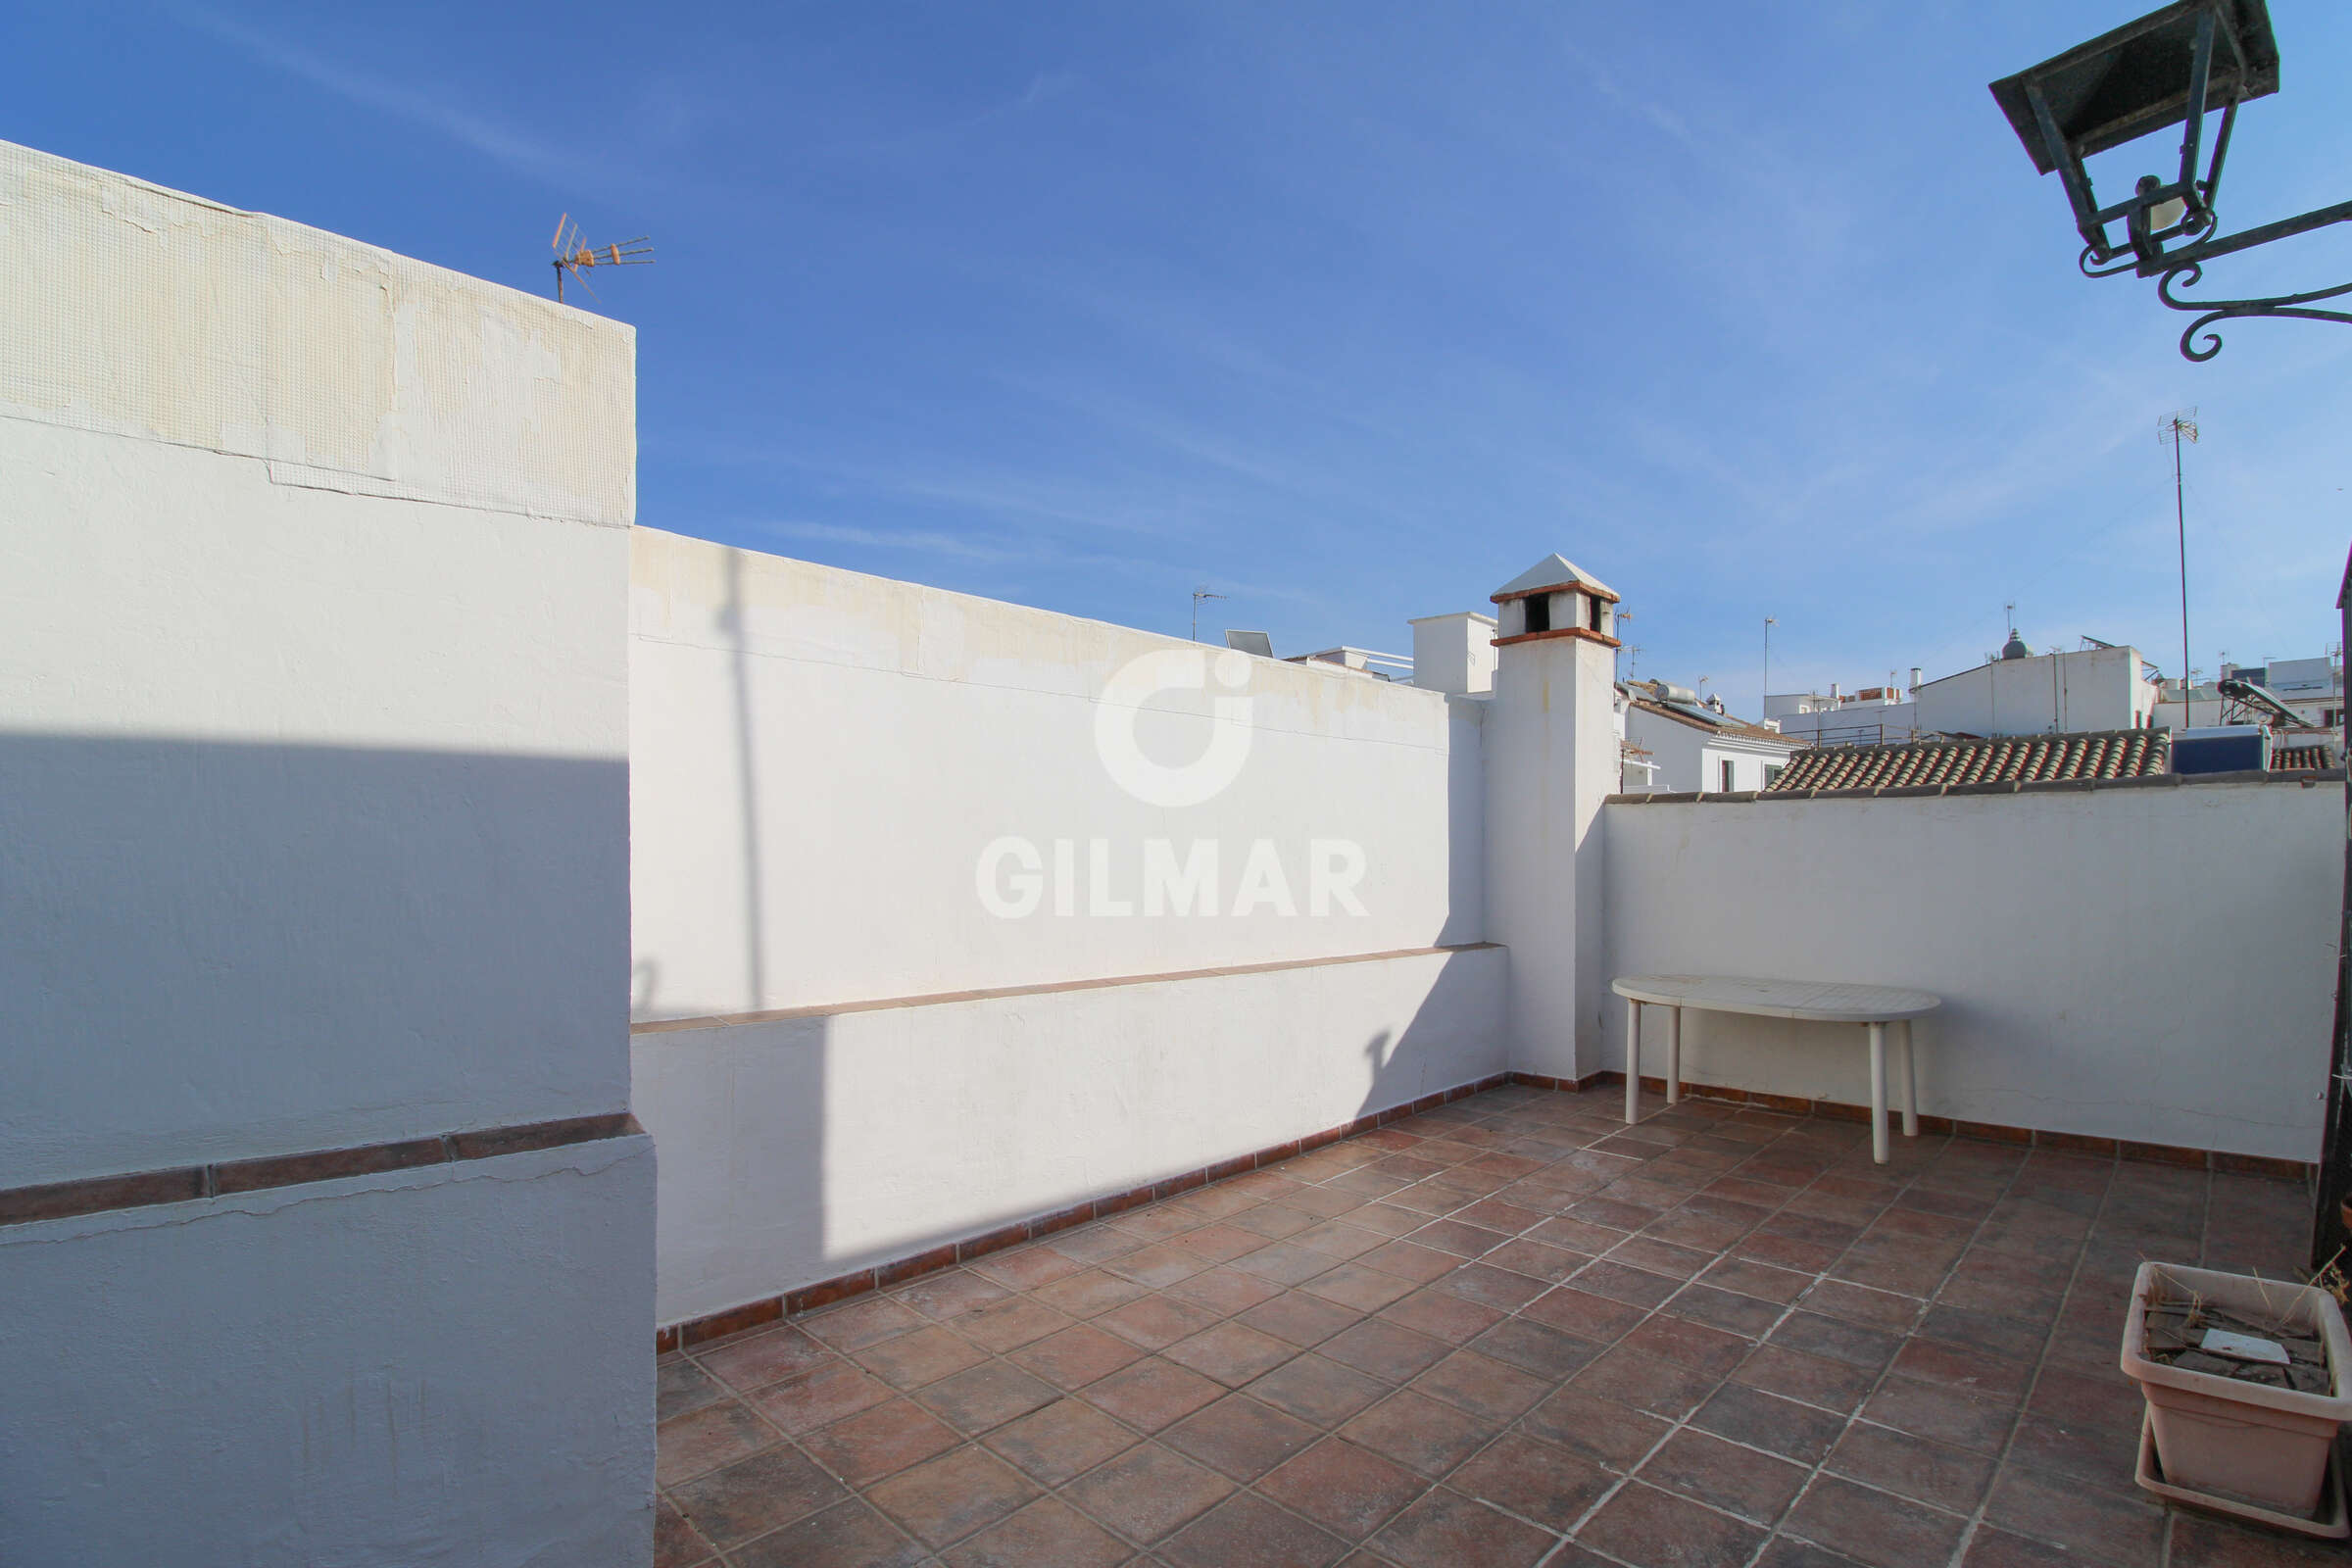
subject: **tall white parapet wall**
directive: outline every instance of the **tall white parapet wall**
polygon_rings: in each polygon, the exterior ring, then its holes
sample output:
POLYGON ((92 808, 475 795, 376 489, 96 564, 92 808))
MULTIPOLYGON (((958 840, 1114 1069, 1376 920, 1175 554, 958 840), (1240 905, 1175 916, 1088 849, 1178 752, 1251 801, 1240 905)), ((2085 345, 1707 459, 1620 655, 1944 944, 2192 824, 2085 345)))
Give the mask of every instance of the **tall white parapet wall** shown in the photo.
POLYGON ((0 1435, 0 1563, 343 1564, 646 1562, 651 1552, 652 1151, 628 1126, 626 576, 634 496, 631 329, 342 239, 0 144, 0 1358, 12 1369, 0 1435))

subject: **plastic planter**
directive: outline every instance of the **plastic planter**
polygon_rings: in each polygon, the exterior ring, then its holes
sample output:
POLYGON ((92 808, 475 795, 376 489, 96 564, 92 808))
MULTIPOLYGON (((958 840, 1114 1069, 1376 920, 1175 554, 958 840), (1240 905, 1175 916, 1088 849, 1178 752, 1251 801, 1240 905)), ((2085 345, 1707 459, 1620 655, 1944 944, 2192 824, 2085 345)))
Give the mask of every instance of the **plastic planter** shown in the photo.
POLYGON ((2126 1323, 2121 1361, 2123 1370, 2139 1384, 2147 1403, 2148 1423, 2165 1477, 2173 1487, 2243 1500, 2284 1514, 2311 1516, 2319 1506, 2329 1455, 2339 1424, 2352 1417, 2352 1397, 2345 1394, 2352 1353, 2341 1312, 2332 1298, 2313 1287, 2149 1261, 2137 1270, 2126 1323), (2328 1395, 2304 1394, 2165 1365, 2146 1356, 2145 1315, 2150 1305, 2186 1304, 2193 1296, 2232 1313, 2273 1318, 2322 1340, 2332 1386, 2328 1395))

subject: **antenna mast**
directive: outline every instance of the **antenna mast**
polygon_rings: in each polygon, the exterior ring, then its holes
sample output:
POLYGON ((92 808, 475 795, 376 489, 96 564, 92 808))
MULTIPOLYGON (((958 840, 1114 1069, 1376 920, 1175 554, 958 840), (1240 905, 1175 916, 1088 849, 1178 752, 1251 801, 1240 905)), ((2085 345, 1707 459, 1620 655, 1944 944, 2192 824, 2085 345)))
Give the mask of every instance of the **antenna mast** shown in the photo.
POLYGON ((1198 613, 1200 603, 1204 600, 1225 600, 1227 596, 1210 591, 1206 584, 1201 584, 1192 591, 1192 617, 1191 640, 1198 643, 1198 613))
POLYGON ((588 269, 603 266, 652 265, 655 256, 647 235, 601 246, 588 246, 583 242, 578 228, 565 214, 560 220, 553 243, 557 301, 564 301, 564 283, 566 272, 576 277, 593 298, 597 298, 585 275, 588 269))
POLYGON ((2185 556, 2184 505, 2180 446, 2183 441, 2193 444, 2200 439, 2196 418, 2197 411, 2194 407, 2165 416, 2158 423, 2159 442, 2173 447, 2176 472, 2176 509, 2180 579, 2181 628, 2183 654, 2181 665, 2182 722, 2184 727, 2193 722, 2193 698, 2185 556))

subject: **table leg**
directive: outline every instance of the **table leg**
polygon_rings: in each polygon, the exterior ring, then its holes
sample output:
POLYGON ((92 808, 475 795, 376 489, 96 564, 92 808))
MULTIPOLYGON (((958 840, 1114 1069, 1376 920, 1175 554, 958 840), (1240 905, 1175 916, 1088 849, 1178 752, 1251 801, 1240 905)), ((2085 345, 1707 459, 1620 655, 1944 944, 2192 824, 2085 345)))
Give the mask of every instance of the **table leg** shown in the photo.
POLYGON ((1899 1038, 1905 1096, 1903 1118, 1903 1132, 1906 1137, 1916 1138, 1918 1134, 1918 1119, 1916 1086, 1916 1066, 1913 1052, 1913 1029, 1911 1020, 1906 1019, 1899 1022, 1899 1038))
POLYGON ((1666 1099, 1669 1104, 1679 1103, 1682 1073, 1681 1037, 1683 1008, 1678 1005, 1668 1009, 1666 1099))
POLYGON ((1634 1125, 1639 1118, 1641 1002, 1629 998, 1627 1003, 1628 1016, 1628 1033, 1626 1047, 1626 1088, 1625 1120, 1628 1125, 1634 1125))
POLYGON ((1866 1024, 1869 1041, 1873 1156, 1876 1163, 1885 1164, 1888 1159, 1886 1082, 1885 1024, 1878 1022, 1866 1024))

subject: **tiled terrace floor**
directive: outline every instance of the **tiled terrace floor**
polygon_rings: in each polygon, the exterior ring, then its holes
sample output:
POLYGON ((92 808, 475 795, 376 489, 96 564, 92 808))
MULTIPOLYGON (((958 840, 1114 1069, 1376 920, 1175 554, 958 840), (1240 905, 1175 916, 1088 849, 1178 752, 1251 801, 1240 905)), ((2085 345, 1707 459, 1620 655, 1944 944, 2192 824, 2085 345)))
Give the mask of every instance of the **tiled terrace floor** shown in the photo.
POLYGON ((1964 1141, 1897 1139, 1894 1164, 1873 1167, 1863 1125, 1688 1102, 1629 1131, 1611 1117, 1619 1091, 1572 1094, 1498 1089, 1292 1160, 795 1320, 662 1359, 660 1564, 813 1568, 855 1564, 1097 1565, 1577 1568, 1841 1568, 2287 1565, 2344 1557, 2158 1504, 2131 1484, 2140 1402, 2115 1367, 2124 1300, 2143 1256, 2286 1274, 2298 1260, 2307 1200, 2295 1185, 1964 1141))

